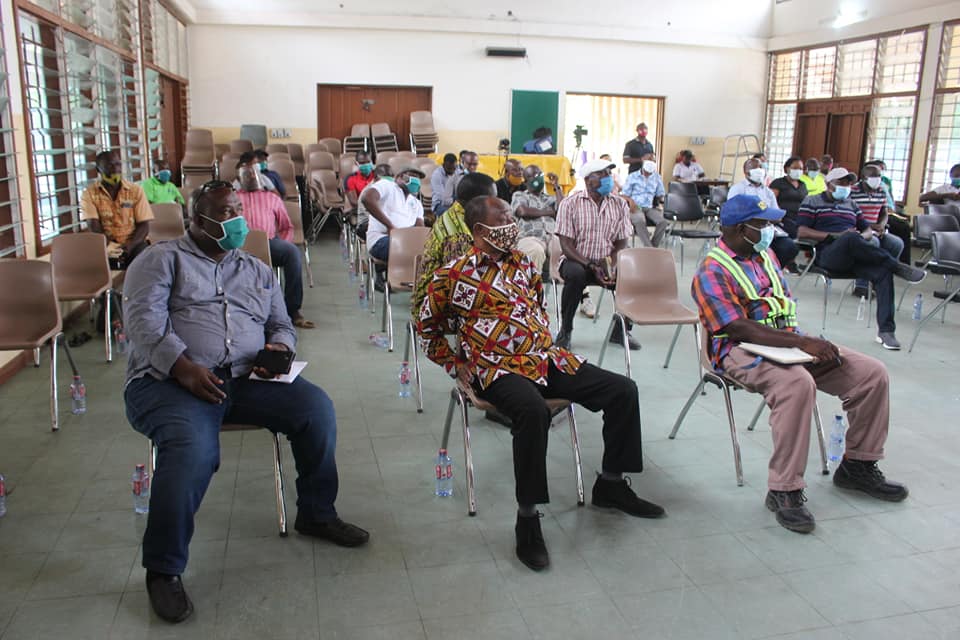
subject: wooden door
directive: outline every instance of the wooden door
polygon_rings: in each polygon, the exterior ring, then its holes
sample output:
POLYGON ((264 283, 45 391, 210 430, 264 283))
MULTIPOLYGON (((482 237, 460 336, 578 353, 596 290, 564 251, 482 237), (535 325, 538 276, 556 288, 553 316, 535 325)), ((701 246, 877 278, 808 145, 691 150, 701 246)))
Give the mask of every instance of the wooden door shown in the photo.
POLYGON ((794 139, 794 149, 804 159, 828 154, 834 157, 835 165, 857 172, 864 160, 863 154, 866 140, 866 132, 872 100, 858 98, 856 99, 812 101, 799 103, 797 122, 794 139))
POLYGON ((400 149, 409 149, 409 116, 412 111, 432 110, 432 87, 369 86, 363 85, 333 85, 317 84, 317 138, 332 137, 341 139, 349 135, 354 124, 386 122, 396 135, 400 149))
POLYGON ((797 120, 794 148, 797 154, 804 159, 814 157, 818 158, 823 154, 827 144, 827 134, 829 123, 829 114, 821 113, 799 114, 797 120))
POLYGON ((850 113, 848 114, 831 114, 827 145, 828 153, 833 156, 835 164, 858 174, 864 160, 863 153, 868 117, 868 113, 850 113))
POLYGON ((161 74, 161 126, 163 146, 165 158, 169 163, 175 179, 179 179, 180 164, 185 148, 186 122, 185 116, 182 106, 185 101, 185 88, 177 81, 161 74))

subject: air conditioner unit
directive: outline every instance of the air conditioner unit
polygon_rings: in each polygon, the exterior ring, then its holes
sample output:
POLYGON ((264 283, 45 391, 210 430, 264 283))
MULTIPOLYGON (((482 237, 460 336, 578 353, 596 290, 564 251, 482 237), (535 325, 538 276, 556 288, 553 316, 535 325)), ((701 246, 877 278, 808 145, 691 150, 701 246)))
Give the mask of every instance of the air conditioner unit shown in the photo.
POLYGON ((526 49, 521 47, 487 47, 485 50, 487 57, 501 57, 524 58, 526 57, 526 49))

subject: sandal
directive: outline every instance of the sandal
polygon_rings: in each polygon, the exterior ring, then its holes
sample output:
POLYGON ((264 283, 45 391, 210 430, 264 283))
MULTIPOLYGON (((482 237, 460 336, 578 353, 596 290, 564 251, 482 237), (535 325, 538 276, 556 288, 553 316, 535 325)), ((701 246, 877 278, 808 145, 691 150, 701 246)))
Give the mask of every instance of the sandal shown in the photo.
POLYGON ((293 325, 299 328, 306 329, 315 329, 315 323, 301 316, 300 316, 292 320, 293 325))
POLYGON ((75 335, 69 339, 67 343, 69 347, 78 347, 84 344, 92 339, 89 333, 83 332, 80 333, 75 335))

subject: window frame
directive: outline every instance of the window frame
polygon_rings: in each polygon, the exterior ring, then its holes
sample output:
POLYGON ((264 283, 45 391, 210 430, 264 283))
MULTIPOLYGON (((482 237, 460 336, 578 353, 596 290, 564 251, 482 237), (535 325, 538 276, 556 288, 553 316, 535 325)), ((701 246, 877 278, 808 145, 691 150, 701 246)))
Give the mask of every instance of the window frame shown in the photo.
POLYGON ((924 186, 921 193, 926 193, 938 186, 932 182, 929 174, 931 161, 933 157, 935 140, 933 136, 934 123, 938 120, 937 106, 942 97, 949 94, 957 94, 960 100, 960 85, 949 88, 941 85, 944 80, 942 76, 946 44, 946 34, 949 27, 960 32, 960 19, 956 19, 942 22, 941 29, 936 72, 936 78, 930 110, 930 123, 927 134, 927 146, 928 152, 924 154, 923 173, 923 182, 924 186))

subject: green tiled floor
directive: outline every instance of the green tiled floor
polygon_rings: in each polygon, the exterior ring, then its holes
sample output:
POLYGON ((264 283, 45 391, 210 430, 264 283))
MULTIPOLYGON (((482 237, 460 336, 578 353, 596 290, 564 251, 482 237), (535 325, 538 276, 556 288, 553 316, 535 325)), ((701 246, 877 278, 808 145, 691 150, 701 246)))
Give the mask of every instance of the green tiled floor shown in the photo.
MULTIPOLYGON (((913 354, 884 352, 872 341, 875 331, 856 321, 856 302, 849 300, 837 316, 840 282, 831 293, 827 336, 884 360, 890 369, 893 414, 884 470, 912 488, 908 501, 893 505, 839 492, 810 465, 808 505, 819 520, 815 534, 802 537, 779 528, 763 505, 770 436, 765 416, 754 434, 740 430, 746 485, 737 488, 721 396, 712 389, 694 405, 675 442, 665 437, 697 379, 692 334, 685 331, 669 371, 661 368, 671 328, 636 329, 644 349, 634 355, 633 370, 641 391, 646 471, 632 479, 638 492, 665 505, 669 517, 654 522, 577 506, 566 425, 555 431, 549 457, 552 503, 544 508, 543 526, 554 564, 545 574, 532 574, 513 557, 513 481, 509 432, 475 414, 473 434, 480 513, 466 517, 460 435, 455 427, 451 447, 455 462, 456 496, 445 500, 432 496, 432 469, 451 384, 437 366, 423 362, 426 411, 417 415, 412 401, 398 399, 396 376, 401 354, 381 352, 367 342, 378 321, 359 310, 333 237, 326 237, 313 251, 317 287, 306 292, 305 315, 318 323, 317 330, 301 332, 300 356, 311 361, 305 375, 328 390, 339 411, 340 514, 372 531, 370 546, 345 550, 298 536, 276 537, 269 441, 264 432, 226 434, 222 439, 222 463, 200 511, 185 582, 198 608, 195 617, 177 628, 158 621, 149 610, 138 555, 144 520, 132 513, 129 485, 133 465, 146 457, 146 442, 127 425, 122 405, 123 361, 106 366, 96 340, 76 350, 89 393, 89 413, 72 417, 63 393, 61 433, 48 432, 47 367, 26 370, 0 389, 0 469, 9 479, 8 515, 0 521, 0 639, 31 638, 470 638, 792 638, 797 639, 960 638, 960 441, 955 433, 960 400, 955 379, 959 310, 951 309, 945 324, 930 322, 913 354)), ((599 417, 578 409, 588 493, 602 452, 599 417)), ((610 313, 609 297, 595 326, 580 316, 574 334, 574 350, 595 359, 610 313)), ((797 289, 803 326, 818 333, 822 290, 809 278, 797 289)), ((737 392, 734 405, 744 428, 759 399, 737 392)), ((908 342, 913 324, 907 310, 898 315, 900 341, 908 342)), ((292 458, 287 454, 290 517, 294 509, 292 458)), ((839 400, 820 396, 824 416, 839 410, 839 400)), ((606 365, 623 372, 622 352, 612 349, 606 365)), ((695 266, 690 257, 680 287, 684 298, 695 266)), ((937 280, 920 285, 929 310, 937 280)), ((400 330, 406 298, 398 296, 395 315, 400 330)))

